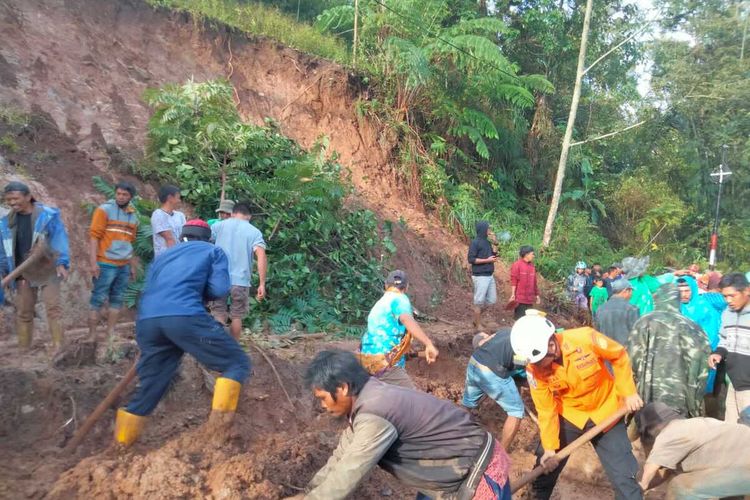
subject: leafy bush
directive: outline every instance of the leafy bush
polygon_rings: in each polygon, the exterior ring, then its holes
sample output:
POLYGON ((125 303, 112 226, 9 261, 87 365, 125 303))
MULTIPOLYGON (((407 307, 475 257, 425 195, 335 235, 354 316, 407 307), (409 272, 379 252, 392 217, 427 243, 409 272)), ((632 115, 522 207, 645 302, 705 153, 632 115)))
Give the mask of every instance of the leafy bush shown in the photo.
POLYGON ((438 163, 430 163, 420 168, 420 183, 422 191, 422 198, 427 208, 433 208, 437 207, 441 200, 445 199, 445 186, 449 179, 442 165, 438 163))
POLYGON ((249 200, 254 209, 253 223, 264 233, 268 245, 269 265, 266 300, 252 308, 251 325, 266 317, 274 331, 283 331, 296 325, 310 332, 332 327, 345 330, 347 324, 362 324, 370 307, 382 290, 383 267, 393 246, 387 235, 380 236, 375 214, 364 210, 348 210, 343 203, 350 187, 342 184, 339 165, 328 159, 325 140, 321 140, 310 152, 304 151, 293 141, 283 136, 271 125, 260 127, 243 123, 233 101, 230 84, 222 81, 191 82, 181 86, 169 86, 147 92, 146 101, 155 108, 149 124, 147 161, 139 168, 142 174, 179 184, 184 198, 204 217, 212 216, 222 194, 228 199, 249 200))
POLYGON ((607 203, 609 214, 615 228, 611 236, 619 244, 633 252, 648 250, 651 245, 659 241, 668 241, 683 224, 689 213, 687 207, 666 182, 654 180, 643 172, 637 172, 612 185, 607 196, 607 203))

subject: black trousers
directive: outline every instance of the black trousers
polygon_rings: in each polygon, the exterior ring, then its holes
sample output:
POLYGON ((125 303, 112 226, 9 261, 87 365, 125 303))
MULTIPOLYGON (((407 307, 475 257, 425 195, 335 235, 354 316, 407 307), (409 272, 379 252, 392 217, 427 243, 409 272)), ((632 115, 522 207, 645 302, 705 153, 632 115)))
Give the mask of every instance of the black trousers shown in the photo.
POLYGON ((517 320, 525 315, 527 309, 529 309, 533 308, 533 305, 529 304, 517 304, 517 305, 514 310, 514 319, 516 319, 517 320))
MULTIPOLYGON (((624 422, 621 420, 608 431, 595 437, 591 442, 615 491, 615 499, 620 500, 643 500, 642 491, 635 477, 638 470, 638 465, 633 453, 624 422)), ((565 458, 555 470, 548 474, 541 476, 532 483, 532 498, 546 500, 550 498, 556 482, 566 463, 565 458)), ((593 422, 589 420, 582 430, 560 416, 560 444, 561 448, 572 442, 587 430, 594 426, 593 422)), ((537 458, 536 465, 540 465, 540 459, 544 452, 540 441, 536 451, 537 458)))

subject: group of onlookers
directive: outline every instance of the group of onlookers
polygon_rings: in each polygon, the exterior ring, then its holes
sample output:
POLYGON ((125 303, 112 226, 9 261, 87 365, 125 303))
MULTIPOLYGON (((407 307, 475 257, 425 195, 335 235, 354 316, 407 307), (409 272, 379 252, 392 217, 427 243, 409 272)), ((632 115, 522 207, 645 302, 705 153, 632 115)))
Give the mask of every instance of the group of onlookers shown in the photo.
MULTIPOLYGON (((497 253, 493 247, 496 242, 495 234, 491 231, 488 221, 478 221, 476 225, 476 237, 470 244, 467 258, 471 268, 472 279, 474 287, 473 302, 473 324, 476 329, 482 329, 482 315, 484 310, 497 302, 496 282, 494 276, 494 264, 497 260, 497 253)), ((526 310, 541 302, 534 262, 535 255, 533 247, 526 245, 519 248, 519 257, 512 265, 510 271, 510 278, 511 294, 506 308, 514 310, 514 317, 518 319, 524 315, 526 310)))
MULTIPOLYGON (((3 241, 0 250, 0 275, 4 276, 20 265, 35 252, 34 262, 10 283, 3 283, 15 292, 16 326, 20 347, 28 348, 32 345, 34 309, 37 300, 41 297, 45 304, 47 323, 55 349, 63 343, 62 308, 60 301, 60 284, 67 276, 71 266, 68 235, 59 210, 37 201, 26 184, 14 180, 4 187, 4 199, 10 211, 0 219, 0 232, 3 241)), ((94 208, 89 229, 89 271, 92 278, 92 289, 88 321, 90 336, 94 339, 106 303, 107 336, 111 339, 124 303, 125 291, 141 267, 134 247, 140 224, 139 216, 133 202, 137 190, 131 182, 122 181, 114 186, 114 197, 94 208)), ((212 240, 228 255, 232 288, 229 296, 212 302, 211 307, 216 318, 223 323, 231 318, 230 331, 235 338, 239 338, 242 320, 248 313, 253 263, 257 260, 259 280, 256 296, 259 300, 264 297, 267 265, 263 235, 251 223, 251 206, 222 199, 217 210, 217 218, 210 221, 212 240)), ((150 215, 154 258, 157 259, 180 241, 181 233, 187 221, 184 213, 180 211, 181 196, 179 187, 165 184, 158 191, 159 207, 150 215)))

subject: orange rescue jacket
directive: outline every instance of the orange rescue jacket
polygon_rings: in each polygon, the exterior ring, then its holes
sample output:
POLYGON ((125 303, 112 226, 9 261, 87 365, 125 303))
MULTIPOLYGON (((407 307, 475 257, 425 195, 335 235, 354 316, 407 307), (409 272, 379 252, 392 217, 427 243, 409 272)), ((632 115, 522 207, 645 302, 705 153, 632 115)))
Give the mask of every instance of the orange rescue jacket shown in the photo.
POLYGON ((543 370, 531 363, 526 369, 531 395, 537 409, 542 445, 545 450, 559 450, 560 415, 582 430, 590 418, 597 425, 615 412, 621 405, 621 399, 637 393, 630 361, 626 348, 590 327, 583 327, 555 334, 561 349, 562 365, 555 363, 543 370), (609 361, 613 367, 614 377, 608 371, 604 361, 609 361))

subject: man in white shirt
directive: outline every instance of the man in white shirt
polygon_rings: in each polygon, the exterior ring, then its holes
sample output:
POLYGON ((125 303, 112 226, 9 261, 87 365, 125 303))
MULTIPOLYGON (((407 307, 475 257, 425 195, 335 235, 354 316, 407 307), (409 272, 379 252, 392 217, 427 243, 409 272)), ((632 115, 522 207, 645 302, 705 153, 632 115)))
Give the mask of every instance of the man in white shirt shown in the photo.
POLYGON ((177 243, 183 227, 186 221, 185 215, 180 211, 176 210, 181 204, 181 196, 179 187, 171 185, 165 185, 160 188, 158 197, 162 207, 154 211, 151 217, 151 223, 153 234, 154 257, 158 257, 163 252, 177 243))

